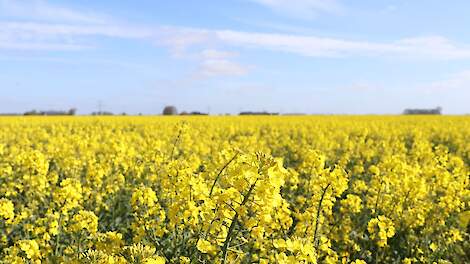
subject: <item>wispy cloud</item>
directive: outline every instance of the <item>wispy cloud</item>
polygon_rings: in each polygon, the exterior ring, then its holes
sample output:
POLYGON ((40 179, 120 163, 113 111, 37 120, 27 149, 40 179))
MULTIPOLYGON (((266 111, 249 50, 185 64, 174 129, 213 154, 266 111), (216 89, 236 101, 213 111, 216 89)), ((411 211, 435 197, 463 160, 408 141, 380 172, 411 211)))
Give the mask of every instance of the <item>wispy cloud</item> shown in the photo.
POLYGON ((229 30, 215 30, 167 26, 167 27, 154 28, 154 36, 158 36, 158 43, 165 45, 176 54, 184 54, 185 50, 194 47, 205 49, 209 47, 231 47, 289 53, 309 57, 332 57, 336 58, 347 57, 384 57, 406 59, 431 60, 447 60, 470 59, 470 46, 454 42, 442 36, 435 35, 431 36, 418 36, 386 42, 362 41, 337 38, 332 38, 301 34, 252 32, 229 30))
MULTIPOLYGON (((33 3, 34 8, 26 9, 25 14, 29 12, 31 18, 47 17, 50 12, 57 11, 62 22, 27 21, 9 20, 0 21, 0 49, 41 50, 73 50, 90 48, 96 41, 95 37, 120 38, 142 40, 156 46, 163 46, 169 49, 173 56, 183 58, 190 57, 199 52, 206 50, 205 56, 221 56, 209 50, 239 49, 240 53, 244 49, 254 49, 295 54, 300 56, 313 57, 383 57, 428 60, 430 59, 445 60, 470 59, 470 46, 456 43, 442 36, 418 36, 386 42, 378 42, 367 40, 361 41, 302 34, 250 32, 231 30, 216 30, 201 28, 179 27, 156 25, 152 26, 128 25, 117 22, 113 19, 105 20, 93 18, 106 16, 88 14, 60 7, 51 6, 43 1, 26 1, 33 3)), ((239 73, 243 72, 226 58, 205 58, 206 69, 212 69, 216 65, 239 73)), ((331 1, 319 4, 325 1, 290 1, 297 5, 301 4, 315 6, 322 10, 329 10, 328 5, 331 1)), ((8 0, 0 0, 3 6, 9 7, 1 12, 15 14, 15 2, 8 0)), ((281 5, 285 1, 265 0, 257 0, 266 4, 281 5)))
POLYGON ((28 22, 0 22, 0 49, 23 50, 78 50, 90 48, 94 46, 82 40, 83 38, 90 37, 131 38, 129 39, 150 38, 152 33, 140 28, 126 28, 125 26, 109 25, 72 25, 56 23, 28 22))
POLYGON ((385 56, 418 59, 439 59, 443 60, 462 59, 470 59, 470 47, 455 43, 441 36, 429 36, 408 38, 389 42, 355 41, 337 38, 332 38, 291 34, 282 34, 236 31, 232 30, 215 30, 161 26, 148 27, 113 25, 74 25, 28 22, 0 22, 0 46, 4 49, 55 49, 74 49, 89 46, 80 42, 80 37, 102 37, 136 39, 145 40, 156 45, 168 47, 174 56, 185 57, 185 51, 189 48, 197 47, 204 50, 209 47, 228 46, 250 49, 256 49, 290 53, 310 57, 343 57, 358 56, 381 57, 385 56))
POLYGON ((41 21, 64 21, 71 22, 94 23, 104 23, 106 19, 104 15, 98 15, 88 11, 81 11, 81 12, 68 8, 56 6, 42 0, 19 1, 17 0, 0 0, 0 16, 4 16, 10 18, 41 21))
POLYGON ((0 0, 0 49, 17 50, 62 50, 72 51, 92 48, 93 45, 82 38, 93 36, 128 38, 140 38, 148 36, 148 32, 142 32, 146 29, 138 28, 134 28, 130 29, 118 24, 114 23, 109 16, 81 10, 80 11, 64 7, 53 5, 43 0, 27 0, 23 1, 9 0, 0 0))
POLYGON ((235 57, 239 55, 239 53, 230 51, 225 51, 213 49, 205 49, 200 52, 200 56, 204 59, 211 60, 219 59, 223 59, 235 57))
POLYGON ((435 81, 419 87, 420 89, 429 93, 441 92, 448 93, 455 93, 465 91, 469 91, 470 83, 470 70, 465 70, 452 74, 443 80, 435 81))
POLYGON ((73 44, 57 43, 33 43, 15 42, 11 40, 4 41, 0 37, 0 49, 13 50, 24 50, 47 51, 74 51, 87 49, 91 48, 90 46, 73 44))
POLYGON ((470 59, 470 45, 463 45, 455 43, 444 37, 435 35, 433 36, 428 36, 416 37, 408 38, 397 41, 394 45, 401 48, 402 52, 401 53, 409 57, 418 57, 432 59, 470 59))
POLYGON ((248 73, 248 69, 237 63, 227 60, 217 59, 215 60, 207 60, 202 63, 201 67, 198 72, 205 77, 228 76, 239 76, 244 75, 248 73))
POLYGON ((152 36, 154 32, 143 27, 127 27, 123 25, 116 24, 94 25, 73 25, 58 23, 23 22, 0 22, 0 33, 23 36, 38 37, 69 36, 98 36, 122 38, 148 38, 152 36))
POLYGON ((267 7, 271 9, 276 12, 305 19, 315 18, 314 17, 321 13, 340 13, 345 8, 335 0, 249 0, 251 1, 267 7))
POLYGON ((205 49, 199 53, 200 66, 194 75, 197 78, 208 78, 226 76, 240 76, 248 74, 251 67, 243 65, 232 60, 240 54, 235 52, 212 49, 205 49))
POLYGON ((259 31, 268 31, 280 33, 286 33, 304 35, 309 35, 316 34, 317 30, 311 27, 305 26, 301 26, 297 24, 293 25, 293 24, 279 22, 263 21, 264 20, 248 19, 236 18, 235 20, 243 25, 251 27, 256 29, 259 31))
POLYGON ((185 27, 158 26, 153 28, 153 35, 152 42, 156 45, 161 46, 165 46, 169 48, 175 57, 185 57, 187 48, 199 45, 203 45, 203 48, 207 48, 207 47, 216 37, 214 32, 210 30, 201 29, 185 27))
POLYGON ((359 56, 399 56, 405 58, 434 59, 470 59, 470 47, 466 47, 462 45, 458 45, 443 37, 439 36, 418 37, 403 39, 386 43, 367 41, 353 41, 335 38, 328 38, 312 36, 303 36, 288 34, 275 34, 244 32, 227 30, 217 31, 217 37, 223 42, 248 48, 259 48, 282 52, 292 53, 304 56, 315 57, 336 57, 359 56))
POLYGON ((217 31, 217 37, 223 42, 248 48, 261 48, 274 51, 278 51, 313 57, 337 57, 353 53, 376 52, 396 52, 399 47, 389 44, 385 44, 366 42, 350 41, 338 39, 312 36, 305 36, 290 34, 257 33, 249 32, 244 32, 228 30, 217 31))
POLYGON ((382 84, 360 81, 361 82, 356 82, 350 85, 343 86, 339 87, 341 90, 354 92, 363 93, 367 93, 380 92, 384 90, 385 88, 382 84))

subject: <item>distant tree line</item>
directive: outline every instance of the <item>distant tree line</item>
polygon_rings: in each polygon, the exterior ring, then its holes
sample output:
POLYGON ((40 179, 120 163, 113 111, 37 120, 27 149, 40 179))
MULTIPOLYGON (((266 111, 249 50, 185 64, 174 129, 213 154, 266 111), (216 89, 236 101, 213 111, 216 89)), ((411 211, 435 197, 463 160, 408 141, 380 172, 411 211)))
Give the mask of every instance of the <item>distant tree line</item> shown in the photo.
POLYGON ((208 115, 208 113, 198 112, 200 111, 196 111, 188 112, 184 111, 179 114, 181 115, 208 115))
MULTIPOLYGON (((102 115, 107 116, 114 115, 114 113, 107 111, 95 111, 97 112, 92 112, 91 115, 93 116, 102 115)), ((126 115, 124 112, 122 115, 126 115)))
MULTIPOLYGON (((170 106, 165 106, 162 112, 163 115, 208 115, 210 114, 198 111, 194 111, 190 112, 184 111, 180 113, 178 113, 177 109, 175 106, 169 105, 170 106)), ((239 113, 239 115, 271 115, 271 116, 275 115, 279 115, 280 114, 275 112, 259 111, 244 111, 239 113)), ((225 115, 229 115, 231 114, 227 114, 225 115)))
POLYGON ((269 112, 265 111, 257 112, 247 111, 243 111, 245 112, 240 112, 239 115, 279 115, 279 113, 269 112))
MULTIPOLYGON (((33 110, 22 113, 0 113, 0 115, 14 115, 37 116, 72 116, 76 115, 77 110, 76 108, 72 108, 66 111, 60 110, 55 110, 39 111, 33 110)), ((442 115, 442 107, 435 107, 437 108, 428 109, 408 108, 403 111, 404 115, 442 115)), ((190 111, 192 112, 183 111, 179 113, 176 107, 171 105, 163 107, 162 115, 208 115, 210 114, 198 111, 190 111)), ((276 116, 281 114, 276 112, 258 111, 243 111, 238 114, 241 115, 259 115, 276 116)), ((91 113, 92 116, 109 116, 114 115, 114 113, 107 111, 96 111, 91 113)), ((306 115, 303 113, 288 113, 282 115, 306 115)), ((128 115, 124 112, 119 115, 128 115)), ((140 112, 138 115, 142 115, 140 112)), ((230 115, 229 113, 224 115, 230 115)))
POLYGON ((435 107, 437 108, 429 109, 405 109, 403 113, 405 115, 441 115, 442 113, 442 108, 440 107, 435 107))
MULTIPOLYGON (((177 108, 174 106, 165 106, 162 112, 163 115, 178 115, 178 114, 177 108)), ((198 111, 192 111, 190 112, 184 111, 180 113, 179 114, 180 115, 208 115, 208 113, 206 113, 198 111)))
POLYGON ((33 110, 25 112, 23 115, 28 116, 46 116, 44 115, 53 116, 72 116, 76 115, 76 108, 72 108, 67 111, 57 110, 38 111, 34 110, 33 110))

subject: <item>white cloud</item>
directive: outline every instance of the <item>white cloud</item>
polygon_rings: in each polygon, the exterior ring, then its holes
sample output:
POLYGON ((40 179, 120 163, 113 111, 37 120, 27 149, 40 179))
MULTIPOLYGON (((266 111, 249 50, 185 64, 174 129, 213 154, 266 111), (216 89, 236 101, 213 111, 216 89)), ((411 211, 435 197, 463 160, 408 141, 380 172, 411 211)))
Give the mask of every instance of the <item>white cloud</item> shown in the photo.
POLYGON ((470 58, 470 46, 459 46, 447 39, 441 36, 425 36, 423 37, 419 37, 409 38, 403 39, 397 42, 396 45, 402 47, 403 51, 402 53, 417 57, 425 57, 431 59, 466 59, 470 58))
POLYGON ((166 26, 164 27, 154 27, 153 30, 154 34, 153 38, 153 42, 157 45, 161 45, 166 46, 170 49, 173 55, 177 57, 184 57, 186 54, 186 49, 192 46, 204 44, 205 46, 209 43, 214 39, 214 32, 208 30, 191 28, 183 27, 170 27, 166 26))
POLYGON ((238 56, 239 54, 235 52, 226 51, 222 51, 213 49, 205 49, 200 53, 202 58, 207 59, 222 59, 234 57, 238 56))
POLYGON ((132 27, 132 28, 117 24, 104 15, 100 15, 85 11, 78 11, 71 9, 52 5, 45 1, 41 0, 26 0, 22 1, 8 0, 0 0, 0 49, 17 50, 79 50, 91 48, 93 45, 85 38, 95 36, 118 38, 143 38, 148 37, 154 32, 140 27, 132 27))
POLYGON ((470 70, 466 70, 453 74, 447 78, 443 80, 437 81, 432 82, 426 85, 422 85, 420 88, 425 91, 431 93, 438 92, 442 92, 446 93, 455 92, 470 91, 470 70))
POLYGON ((198 74, 204 77, 230 76, 240 76, 248 74, 248 68, 241 65, 237 63, 228 60, 220 59, 209 59, 211 60, 206 60, 202 62, 200 69, 198 70, 198 74))
POLYGON ((151 38, 154 32, 143 28, 138 28, 114 25, 73 25, 52 23, 30 22, 0 22, 0 49, 25 50, 78 50, 92 47, 88 44, 83 44, 83 38, 95 36, 100 37, 118 38, 139 39, 151 38))
POLYGON ((318 13, 338 13, 342 11, 343 7, 335 0, 249 0, 251 1, 267 7, 275 11, 276 12, 307 19, 315 17, 318 13))
POLYGON ((91 12, 80 12, 70 9, 52 5, 42 0, 31 0, 27 1, 9 0, 0 0, 0 15, 12 18, 19 18, 40 21, 63 21, 72 22, 95 23, 103 23, 106 19, 104 16, 95 14, 91 12))
POLYGON ((368 82, 360 81, 362 82, 358 82, 351 84, 353 85, 343 86, 339 88, 342 89, 346 91, 349 91, 363 93, 367 93, 383 91, 385 87, 383 85, 379 84, 372 83, 368 82))
POLYGON ((74 51, 86 49, 92 48, 90 46, 80 45, 75 44, 53 43, 28 43, 20 42, 16 43, 12 41, 3 42, 0 38, 0 49, 15 50, 30 50, 41 51, 39 50, 46 51, 74 51))
POLYGON ((237 31, 231 30, 214 30, 178 27, 156 27, 154 31, 159 43, 167 46, 173 51, 184 51, 191 47, 197 46, 202 49, 211 50, 213 46, 229 46, 242 48, 268 50, 278 52, 283 52, 310 57, 345 57, 352 56, 385 57, 428 60, 433 59, 443 60, 462 59, 470 59, 470 47, 453 42, 443 36, 421 36, 408 38, 387 42, 362 41, 304 35, 237 31))
POLYGON ((251 48, 260 48, 275 51, 287 52, 310 57, 334 57, 357 56, 399 56, 403 58, 436 59, 470 59, 470 48, 457 45, 443 37, 437 36, 408 38, 392 42, 384 43, 368 41, 353 41, 334 38, 328 38, 312 36, 303 36, 288 34, 278 34, 256 33, 225 30, 217 32, 217 37, 222 41, 229 44, 251 48))
MULTIPOLYGON (((220 63, 231 56, 216 50, 223 48, 237 48, 265 50, 288 53, 310 57, 384 57, 427 60, 432 59, 448 60, 457 59, 470 59, 470 46, 457 44, 441 36, 426 36, 406 38, 388 42, 360 41, 301 34, 252 32, 229 30, 214 30, 199 28, 163 26, 141 26, 120 24, 111 20, 102 20, 94 18, 103 16, 84 13, 60 7, 52 6, 43 1, 29 1, 18 3, 11 0, 0 0, 1 7, 6 7, 6 11, 2 9, 3 14, 15 14, 21 12, 33 19, 48 17, 51 12, 57 12, 59 21, 15 21, 7 20, 0 23, 0 49, 39 50, 74 50, 88 48, 97 40, 92 37, 121 38, 143 40, 155 45, 167 47, 175 57, 184 58, 193 56, 196 52, 206 60, 213 60, 225 68, 229 68, 227 63, 220 63), (26 8, 24 10, 16 10, 17 6, 26 8), (26 3, 32 3, 32 7, 28 7, 26 3)), ((305 5, 322 10, 329 10, 328 6, 331 1, 302 1, 292 1, 294 6, 305 5)), ((288 2, 277 0, 256 0, 268 5, 282 6, 288 2)))
MULTIPOLYGON (((454 73, 448 74, 448 75, 432 81, 424 82, 407 86, 410 90, 432 94, 438 93, 447 94, 452 93, 457 94, 460 92, 470 92, 470 70, 464 70, 454 73)), ((360 81, 347 86, 340 87, 341 89, 358 92, 383 92, 391 87, 387 85, 382 83, 360 81)))
POLYGON ((442 60, 463 59, 470 59, 470 47, 457 44, 441 36, 434 36, 414 37, 388 42, 359 41, 334 38, 288 34, 262 33, 227 30, 214 30, 163 26, 149 27, 129 26, 114 24, 86 25, 72 25, 57 23, 23 22, 0 22, 0 43, 2 48, 15 49, 24 49, 25 47, 42 49, 46 46, 61 48, 72 44, 76 48, 89 45, 81 43, 84 37, 99 37, 139 39, 169 48, 173 55, 180 57, 188 56, 187 50, 194 47, 207 53, 202 56, 220 56, 220 54, 211 54, 211 47, 229 46, 241 48, 256 49, 290 53, 310 57, 342 57, 355 56, 384 57, 419 59, 438 59, 442 60))
POLYGON ((372 52, 376 53, 397 52, 402 48, 392 44, 385 44, 369 42, 351 41, 329 38, 325 38, 313 36, 303 36, 287 34, 255 33, 226 30, 216 32, 221 41, 234 45, 239 45, 250 48, 261 48, 275 51, 279 51, 298 54, 299 55, 315 57, 337 57, 345 55, 350 55, 356 53, 368 53, 372 52))
POLYGON ((287 33, 303 35, 307 35, 316 34, 317 29, 311 27, 305 26, 293 25, 288 23, 276 22, 269 22, 264 20, 260 20, 246 19, 236 18, 235 20, 245 26, 249 26, 249 27, 258 29, 258 31, 266 30, 279 33, 287 33))
POLYGON ((239 54, 235 52, 221 50, 211 49, 203 49, 199 54, 198 58, 200 61, 200 65, 198 69, 195 74, 196 78, 207 78, 225 76, 240 76, 248 74, 250 67, 242 65, 238 63, 231 60, 239 54))
POLYGON ((6 34, 17 35, 22 36, 27 35, 33 37, 67 36, 100 36, 122 38, 148 38, 152 36, 153 32, 144 28, 128 27, 120 25, 74 25, 51 23, 27 22, 0 22, 0 32, 6 34))

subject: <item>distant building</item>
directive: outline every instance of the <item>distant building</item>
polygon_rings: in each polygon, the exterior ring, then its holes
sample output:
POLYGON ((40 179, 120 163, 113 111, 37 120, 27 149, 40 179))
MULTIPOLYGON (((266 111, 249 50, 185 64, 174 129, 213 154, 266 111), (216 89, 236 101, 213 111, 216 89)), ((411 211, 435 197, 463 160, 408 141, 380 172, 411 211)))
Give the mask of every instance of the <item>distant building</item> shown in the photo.
POLYGON ((437 107, 433 109, 405 109, 403 113, 405 115, 441 115, 442 113, 442 109, 441 107, 437 107))

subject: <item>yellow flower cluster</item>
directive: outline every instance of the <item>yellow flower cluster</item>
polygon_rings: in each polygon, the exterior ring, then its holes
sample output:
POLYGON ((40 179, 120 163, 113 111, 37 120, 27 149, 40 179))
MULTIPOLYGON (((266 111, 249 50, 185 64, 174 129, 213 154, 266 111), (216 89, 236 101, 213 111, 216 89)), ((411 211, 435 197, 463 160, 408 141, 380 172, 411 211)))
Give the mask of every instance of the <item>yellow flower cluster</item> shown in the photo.
POLYGON ((0 117, 0 259, 0 263, 311 263, 468 263, 470 218, 470 117, 371 116, 233 117, 99 117, 0 117))
POLYGON ((395 229, 391 220, 384 216, 381 215, 376 218, 371 219, 368 224, 368 231, 370 234, 372 239, 376 239, 379 247, 385 247, 387 244, 387 239, 393 237, 395 234, 395 229))
POLYGON ((10 200, 3 198, 1 199, 0 200, 0 217, 6 220, 10 220, 14 218, 15 214, 14 213, 14 207, 13 203, 10 200))
POLYGON ((98 224, 98 218, 93 212, 89 211, 82 210, 75 214, 72 219, 72 223, 70 227, 70 230, 74 232, 80 232, 84 230, 88 231, 90 234, 94 234, 97 232, 98 224))

